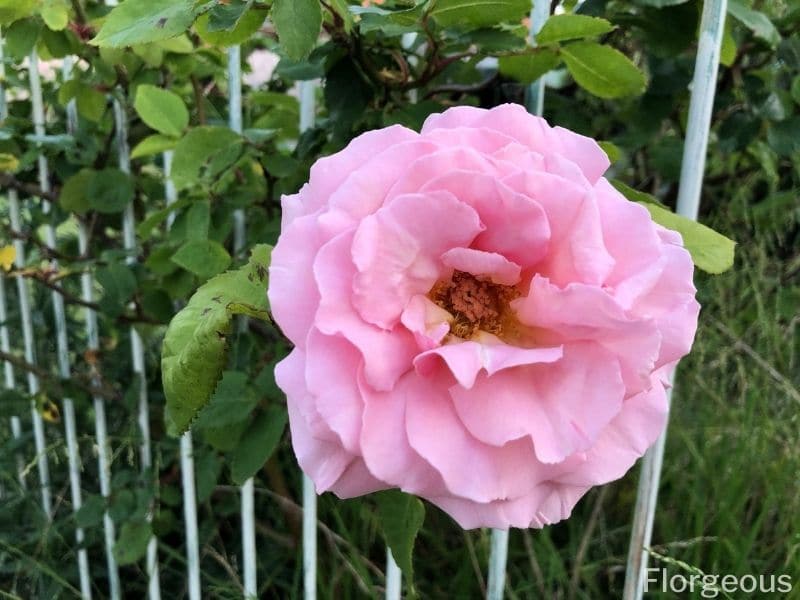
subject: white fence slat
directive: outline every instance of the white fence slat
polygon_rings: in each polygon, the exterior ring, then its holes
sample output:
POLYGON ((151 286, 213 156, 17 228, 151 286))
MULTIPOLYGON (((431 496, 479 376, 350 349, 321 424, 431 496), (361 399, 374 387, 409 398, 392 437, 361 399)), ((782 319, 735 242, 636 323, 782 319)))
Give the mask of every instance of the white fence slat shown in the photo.
MULTIPOLYGON (((257 565, 255 519, 254 479, 250 478, 240 488, 241 500, 242 553, 244 577, 244 597, 254 599, 257 595, 257 565)), ((227 49, 228 66, 229 126, 234 132, 243 133, 241 52, 241 46, 235 45, 227 49)), ((246 243, 246 224, 244 209, 236 209, 234 213, 234 238, 233 245, 234 255, 238 255, 244 250, 246 243)), ((240 318, 237 322, 241 332, 247 328, 247 318, 240 318)))
MULTIPOLYGON (((304 595, 305 600, 315 600, 316 596, 317 562, 317 497, 313 481, 307 475, 303 474, 302 492, 303 500, 303 543, 304 595)), ((300 129, 301 133, 314 126, 316 108, 316 90, 317 84, 313 81, 301 81, 299 85, 300 107, 300 129)))
MULTIPOLYGON (((6 301, 5 276, 0 276, 0 349, 7 354, 11 354, 7 324, 8 318, 6 301)), ((4 381, 6 389, 12 390, 16 388, 16 384, 13 366, 9 361, 4 362, 4 381)), ((10 419, 11 432, 14 439, 19 439, 22 434, 21 422, 19 416, 12 416, 10 419)), ((24 471, 25 467, 23 457, 17 453, 17 469, 20 486, 24 489, 25 485, 24 471)))
POLYGON ((508 530, 493 529, 491 537, 491 545, 489 569, 489 574, 487 586, 487 600, 501 600, 504 596, 506 569, 507 557, 509 534, 508 530))
MULTIPOLYGON (((148 471, 152 466, 152 455, 149 416, 148 395, 146 379, 144 346, 140 336, 134 325, 130 325, 130 332, 132 367, 134 378, 134 385, 138 385, 138 424, 142 438, 140 448, 140 459, 142 471, 148 471)), ((113 106, 119 169, 125 173, 130 175, 130 150, 128 140, 128 125, 125 109, 120 99, 114 97, 113 106)), ((153 534, 148 544, 146 563, 148 579, 148 593, 151 600, 160 600, 160 594, 157 551, 157 540, 153 534)), ((127 252, 126 263, 133 266, 137 259, 136 255, 135 220, 133 203, 131 201, 125 209, 123 216, 123 240, 124 248, 127 252)), ((152 511, 147 514, 148 521, 152 519, 152 511)))
MULTIPOLYGON (((80 462, 74 404, 71 398, 62 398, 67 449, 70 489, 73 510, 76 514, 82 505, 82 498, 80 478, 80 462)), ((57 355, 59 375, 62 379, 69 380, 71 376, 65 307, 63 296, 54 290, 51 295, 56 330, 57 355)), ((34 128, 37 136, 45 136, 45 118, 37 52, 35 48, 30 54, 29 73, 34 128)), ((91 585, 88 567, 88 552, 83 548, 84 532, 81 527, 76 527, 75 532, 76 541, 79 547, 77 554, 81 592, 84 598, 91 598, 91 585)), ((40 188, 45 192, 50 192, 49 167, 47 156, 40 154, 38 160, 40 188)), ((56 250, 56 232, 51 217, 45 225, 46 244, 51 249, 56 250)), ((43 213, 50 217, 51 206, 49 201, 42 199, 43 213)), ((58 260, 52 259, 51 266, 54 270, 58 269, 58 260)))
MULTIPOLYGON (((37 463, 43 509, 48 518, 52 517, 52 507, 48 458, 46 452, 46 444, 43 419, 36 406, 35 401, 31 401, 31 407, 37 463)), ((35 342, 33 332, 28 281, 20 275, 17 279, 18 301, 21 315, 25 360, 30 365, 36 365, 35 342)), ((16 234, 22 234, 19 199, 16 193, 10 190, 8 194, 10 211, 11 229, 16 234)), ((16 235, 13 243, 16 251, 15 266, 20 270, 25 267, 25 250, 23 241, 16 235)), ((35 373, 29 371, 27 374, 28 390, 32 397, 40 391, 39 380, 35 373)))
POLYGON ((386 554, 386 577, 385 600, 400 600, 402 588, 402 572, 399 566, 396 562, 392 554, 391 550, 387 545, 386 554))
MULTIPOLYGON (((11 350, 7 323, 8 319, 5 283, 5 278, 0 275, 0 347, 4 353, 10 354, 11 350)), ((5 121, 7 115, 6 89, 3 84, 5 80, 4 39, 0 33, 0 121, 5 121)), ((4 367, 4 382, 7 389, 12 390, 16 388, 16 383, 13 365, 5 360, 4 367)), ((14 439, 19 439, 22 434, 21 419, 15 415, 10 418, 11 433, 14 439)), ((21 487, 25 489, 26 485, 24 473, 25 466, 22 454, 17 454, 17 463, 18 479, 21 487)))
MULTIPOLYGON (((184 502, 184 516, 187 564, 187 575, 189 596, 191 600, 199 600, 201 593, 198 522, 197 511, 196 481, 193 450, 193 437, 190 429, 181 436, 179 449, 181 469, 182 490, 184 502)), ((177 199, 177 191, 171 176, 173 151, 165 151, 163 155, 166 205, 170 207, 177 199)), ((174 213, 170 213, 167 219, 167 229, 170 229, 174 221, 174 213)))
MULTIPOLYGON (((677 206, 678 214, 697 220, 714 99, 727 4, 727 0, 705 0, 701 18, 699 41, 693 77, 686 138, 684 146, 677 206)), ((624 592, 624 600, 640 600, 643 596, 647 570, 648 554, 646 549, 650 546, 665 446, 666 428, 653 447, 645 455, 642 464, 628 559, 624 592)), ((668 404, 671 404, 672 392, 672 387, 668 391, 668 404)))
MULTIPOLYGON (((110 477, 111 450, 108 438, 104 399, 96 395, 93 399, 95 415, 95 433, 98 458, 98 471, 101 495, 105 498, 109 497, 111 492, 110 477)), ((103 516, 103 524, 106 560, 109 580, 109 595, 116 600, 120 597, 120 584, 117 564, 113 553, 113 549, 116 537, 115 525, 107 510, 103 516)), ((99 352, 99 335, 96 312, 91 308, 87 306, 84 311, 84 317, 87 339, 87 350, 91 355, 99 352)), ((91 272, 87 270, 81 274, 82 300, 88 303, 94 303, 93 278, 91 272)), ((87 255, 89 250, 88 234, 84 225, 81 221, 78 228, 79 252, 82 256, 87 255)))
MULTIPOLYGON (((496 529, 492 531, 487 596, 487 600, 501 600, 504 595, 506 566, 508 549, 509 531, 496 529)), ((549 17, 551 4, 549 0, 532 0, 530 16, 530 43, 535 46, 535 37, 549 17)), ((529 86, 526 92, 525 104, 528 112, 539 116, 543 114, 545 86, 544 75, 529 86)))

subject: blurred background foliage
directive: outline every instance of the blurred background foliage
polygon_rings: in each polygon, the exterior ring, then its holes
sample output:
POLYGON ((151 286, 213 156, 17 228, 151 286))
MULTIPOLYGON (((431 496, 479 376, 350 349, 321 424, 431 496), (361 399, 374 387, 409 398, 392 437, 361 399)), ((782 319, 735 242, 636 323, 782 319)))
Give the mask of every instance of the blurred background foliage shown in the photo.
MULTIPOLYGON (((8 116, 0 127, 0 186, 54 201, 53 215, 44 215, 39 199, 25 200, 23 239, 29 263, 5 275, 30 278, 43 391, 35 400, 44 415, 57 513, 49 522, 39 506, 30 418, 19 441, 10 436, 8 417, 27 414, 30 398, 18 389, 0 396, 0 588, 22 598, 72 597, 76 586, 74 524, 85 526, 97 598, 106 596, 101 518, 106 507, 116 523, 126 596, 145 597, 144 552, 151 527, 158 536, 163 594, 181 597, 186 591, 178 441, 165 432, 159 355, 164 331, 175 310, 209 277, 245 261, 248 251, 232 252, 233 211, 246 212, 248 245, 276 240, 280 222, 280 195, 298 190, 315 158, 336 151, 361 131, 396 123, 418 129, 426 115, 456 104, 490 105, 524 101, 527 84, 548 70, 545 115, 551 122, 602 140, 613 162, 609 176, 673 206, 677 192, 701 2, 696 0, 554 0, 552 12, 583 15, 585 19, 553 20, 535 49, 526 37, 529 2, 278 0, 272 2, 125 0, 117 9, 92 0, 19 0, 0 3, 8 116), (104 387, 113 453, 112 492, 107 503, 98 492, 93 408, 85 387, 98 372, 104 387), (86 506, 74 517, 70 506, 60 400, 66 393, 76 400, 86 506), (75 377, 66 383, 57 379, 51 288, 60 290, 66 300, 75 377), (229 128, 226 46, 242 44, 244 114, 242 135, 229 128), (96 277, 102 350, 86 354, 79 279, 85 269, 96 277), (136 404, 140 384, 149 388, 155 463, 151 472, 139 470, 136 404), (37 48, 44 84, 47 136, 34 135, 27 76, 31 49, 37 48), (119 170, 111 97, 120 101, 129 120, 132 173, 119 170), (296 83, 319 79, 315 125, 300 135, 296 83), (137 218, 137 264, 129 268, 122 242, 121 212, 132 203, 137 218), (131 376, 128 329, 132 322, 146 342, 146 382, 131 376), (162 152, 173 149, 172 175, 180 199, 167 209, 162 152), (40 190, 35 165, 41 152, 50 159, 52 192, 40 190), (57 225, 57 249, 47 249, 40 226, 49 218, 57 225), (91 232, 89 253, 78 252, 77 220, 91 232), (67 56, 78 57, 72 76, 64 82, 59 63, 67 56), (77 130, 69 129, 65 109, 74 98, 79 117, 77 130), (18 485, 16 456, 25 456, 27 490, 18 485), (143 518, 153 500, 157 510, 152 525, 143 518), (61 264, 55 273, 46 260, 55 257, 61 264)), ((680 366, 654 538, 657 551, 711 573, 789 573, 800 581, 800 381, 798 328, 800 299, 800 6, 794 0, 730 0, 702 199, 701 220, 738 241, 737 265, 723 276, 696 275, 703 310, 695 350, 680 366)), ((235 483, 255 473, 261 597, 297 597, 301 588, 299 474, 287 437, 267 420, 283 403, 271 370, 288 349, 276 331, 253 322, 233 338, 224 380, 194 426, 203 585, 208 597, 241 597, 239 499, 235 483)), ((568 521, 547 529, 512 533, 507 597, 618 598, 621 593, 636 483, 635 470, 619 482, 591 491, 568 521)), ((379 594, 384 584, 384 548, 372 499, 341 502, 327 494, 320 499, 320 598, 354 598, 379 594)), ((422 598, 479 597, 490 541, 487 531, 462 532, 447 516, 430 506, 415 552, 415 584, 422 598)), ((18 381, 23 381, 18 306, 9 283, 9 317, 18 381)), ((4 244, 11 241, 7 201, 0 197, 4 244)))

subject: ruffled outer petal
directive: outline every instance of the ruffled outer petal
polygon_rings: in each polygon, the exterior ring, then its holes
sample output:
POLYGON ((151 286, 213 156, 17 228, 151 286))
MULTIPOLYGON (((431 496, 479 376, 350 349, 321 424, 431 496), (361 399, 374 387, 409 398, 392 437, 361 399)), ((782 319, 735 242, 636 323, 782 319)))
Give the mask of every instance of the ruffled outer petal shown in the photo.
POLYGON ((537 459, 545 463, 558 463, 574 453, 585 451, 592 447, 601 431, 619 412, 625 392, 618 363, 613 354, 595 343, 574 343, 564 346, 563 356, 554 361, 541 361, 522 367, 508 369, 494 375, 480 376, 471 389, 462 385, 450 387, 450 392, 456 412, 463 424, 474 437, 489 445, 498 446, 528 436, 533 443, 537 459))
POLYGON ((422 130, 423 135, 436 129, 443 128, 450 129, 467 127, 493 129, 516 139, 533 150, 543 154, 558 154, 579 165, 589 181, 594 182, 606 171, 610 164, 607 155, 593 139, 560 127, 551 128, 544 119, 530 115, 523 107, 517 104, 503 104, 490 110, 486 110, 465 106, 453 108, 443 113, 432 115, 425 121, 422 130))

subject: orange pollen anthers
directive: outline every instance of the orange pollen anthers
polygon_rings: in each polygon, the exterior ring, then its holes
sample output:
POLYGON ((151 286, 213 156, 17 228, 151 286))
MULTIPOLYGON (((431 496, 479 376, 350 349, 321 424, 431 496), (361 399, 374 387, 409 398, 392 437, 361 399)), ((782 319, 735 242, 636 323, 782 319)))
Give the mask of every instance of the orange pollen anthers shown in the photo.
POLYGON ((455 270, 449 280, 440 280, 433 287, 428 295, 433 302, 453 315, 450 333, 462 339, 469 339, 481 331, 493 334, 501 338, 514 337, 518 322, 508 303, 521 295, 517 287, 498 284, 477 278, 472 274, 455 270))

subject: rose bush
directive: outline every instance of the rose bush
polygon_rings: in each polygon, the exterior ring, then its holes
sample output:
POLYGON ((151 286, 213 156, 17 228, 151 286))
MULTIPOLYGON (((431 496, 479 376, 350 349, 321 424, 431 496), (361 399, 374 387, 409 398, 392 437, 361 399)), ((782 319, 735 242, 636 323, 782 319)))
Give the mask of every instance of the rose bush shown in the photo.
POLYGON ((693 265, 679 235, 654 223, 644 208, 623 198, 602 176, 610 162, 594 140, 546 123, 515 104, 487 110, 461 106, 429 117, 420 133, 396 126, 363 134, 338 154, 317 161, 300 193, 283 198, 282 232, 273 253, 268 294, 275 320, 296 347, 276 368, 277 382, 287 395, 293 446, 301 466, 318 488, 346 498, 393 487, 424 497, 449 513, 464 527, 538 527, 564 519, 588 488, 620 478, 656 439, 666 422, 665 386, 674 363, 691 349, 699 310, 692 279, 693 265))

